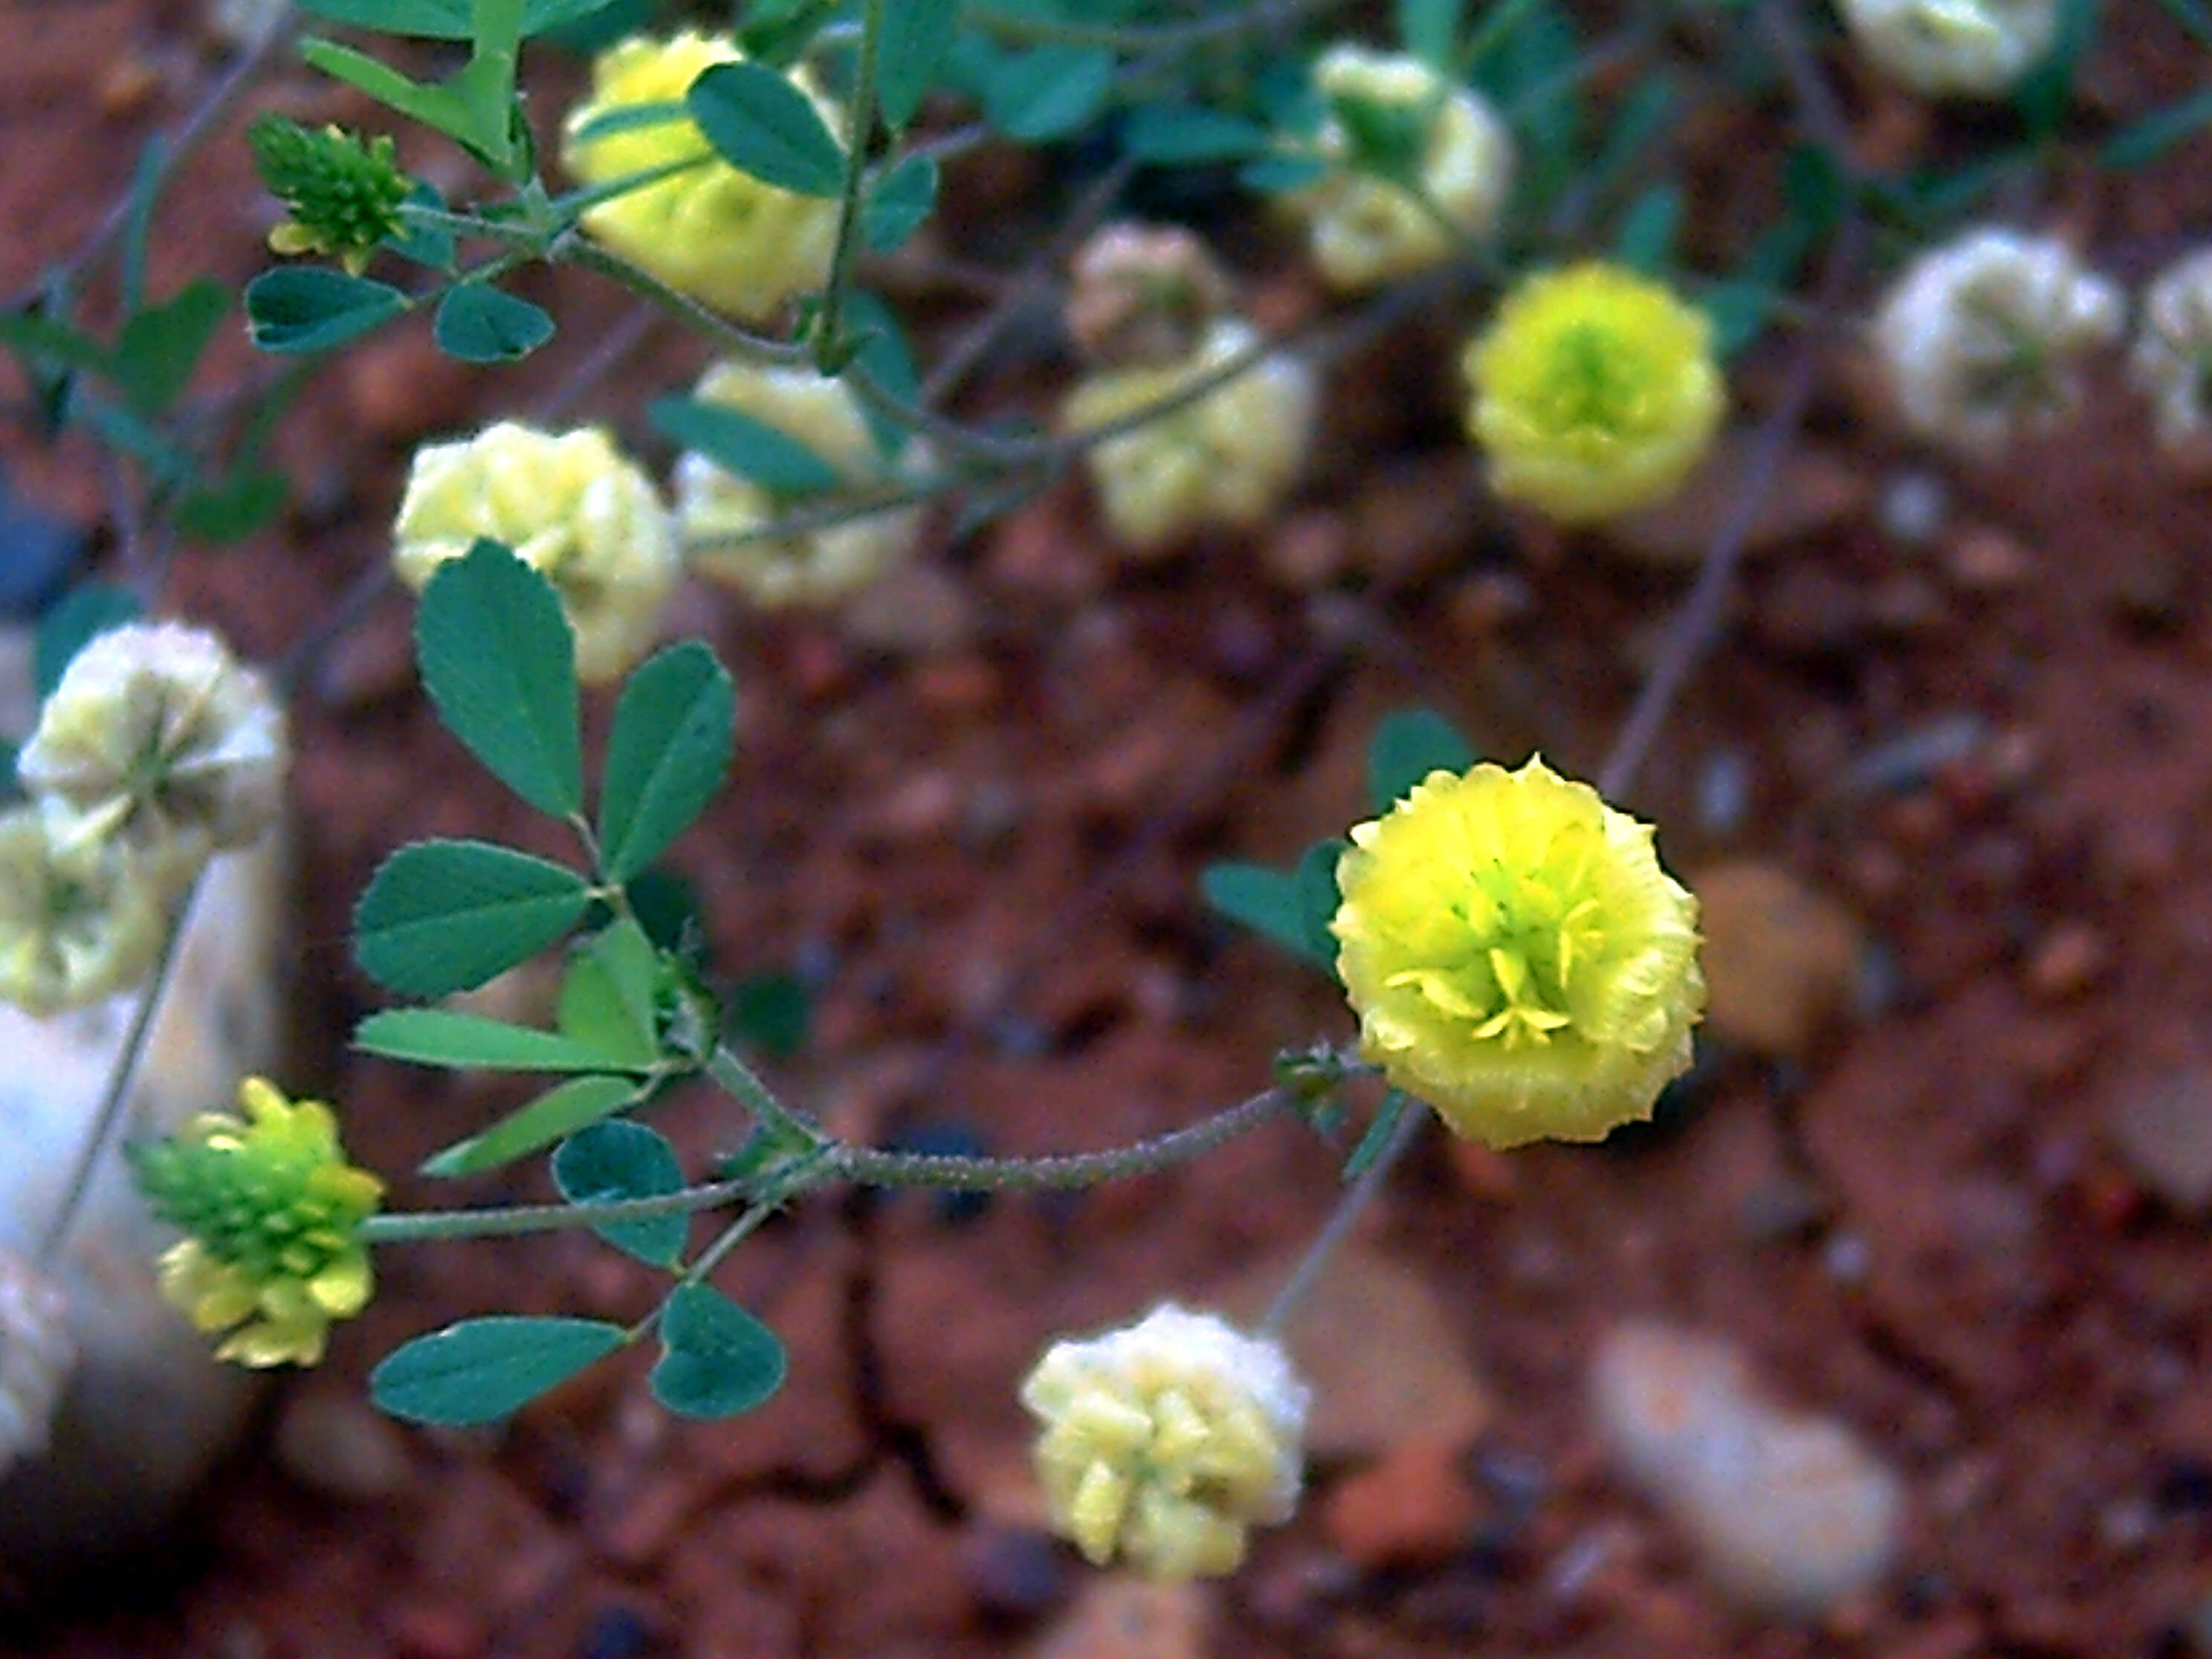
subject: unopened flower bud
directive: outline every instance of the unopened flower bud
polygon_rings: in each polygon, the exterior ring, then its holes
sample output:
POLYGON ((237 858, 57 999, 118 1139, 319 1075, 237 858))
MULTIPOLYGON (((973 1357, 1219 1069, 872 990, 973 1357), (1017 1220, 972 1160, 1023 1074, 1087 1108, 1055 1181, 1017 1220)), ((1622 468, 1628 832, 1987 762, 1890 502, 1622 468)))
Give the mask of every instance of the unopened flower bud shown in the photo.
POLYGON ((64 863, 97 863, 111 843, 143 872, 175 887, 215 851, 242 848, 258 840, 281 810, 289 757, 285 714, 261 674, 238 662, 221 639, 206 629, 166 623, 127 624, 96 635, 78 652, 41 708, 38 726, 18 757, 18 774, 47 820, 55 857, 64 863))
POLYGON ((1512 143, 1503 120, 1480 94, 1449 81, 1420 58, 1345 44, 1331 47, 1315 64, 1314 81, 1333 112, 1319 134, 1320 153, 1332 165, 1330 177, 1290 195, 1286 205, 1307 221, 1314 258, 1331 287, 1358 292, 1438 263, 1453 252, 1454 233, 1479 240, 1493 234, 1509 193, 1513 161, 1512 143))
POLYGON ((465 441, 423 447, 416 453, 394 531, 396 572, 411 590, 422 592, 442 562, 464 556, 478 538, 500 542, 552 583, 575 635, 577 675, 587 684, 617 678, 647 653, 658 636, 662 611, 681 574, 673 526, 651 478, 599 427, 555 434, 515 422, 501 422, 465 441))
POLYGON ((2070 248, 2059 240, 1983 228, 1921 255, 1907 267, 1881 306, 1872 325, 1872 338, 1906 427, 1927 441, 1987 459, 2022 432, 2049 429, 2072 416, 2080 402, 2077 361, 2087 349, 2115 340, 2124 324, 2124 301, 2116 286, 2087 270, 2070 248))
POLYGON ((1243 1559, 1248 1527, 1286 1521, 1295 1508, 1302 1476, 1302 1437, 1310 1395, 1277 1343, 1243 1334, 1218 1318, 1166 1304, 1134 1326, 1051 1346, 1021 1387, 1021 1401, 1043 1425, 1035 1458, 1055 1525, 1097 1565, 1122 1556, 1147 1577, 1168 1583, 1231 1572, 1243 1559))
POLYGON ((1227 278, 1203 241, 1188 229, 1123 223, 1107 226, 1086 243, 1072 264, 1073 284, 1066 308, 1067 326, 1085 361, 1098 368, 1174 363, 1196 349, 1205 328, 1231 300, 1227 278))
POLYGON ((2189 255, 2160 274, 2143 294, 2142 321, 2127 365, 2131 382, 2154 402, 2158 440, 2171 452, 2204 449, 2212 435, 2212 248, 2189 255))
MULTIPOLYGON (((627 176, 675 166, 682 170, 587 207, 581 221, 589 234, 672 286, 744 319, 761 321, 794 294, 817 288, 826 280, 835 248, 838 211, 836 201, 788 192, 739 171, 715 155, 696 124, 679 108, 692 82, 714 64, 740 61, 744 54, 729 38, 686 31, 668 40, 634 38, 602 53, 593 65, 592 96, 565 123, 562 156, 568 170, 586 185, 604 185, 627 176), (623 117, 662 103, 679 107, 662 118, 624 125, 623 117)), ((843 131, 843 113, 817 90, 803 66, 787 74, 835 133, 843 131)))
MULTIPOLYGON (((1313 369, 1301 356, 1272 351, 1218 387, 1086 449, 1086 465, 1110 526, 1121 543, 1139 552, 1163 551, 1185 533, 1206 526, 1253 526, 1264 519, 1288 493, 1304 470, 1313 430, 1316 398, 1313 369)), ((1106 426, 1164 402, 1254 350, 1259 337, 1248 323, 1223 318, 1206 328, 1199 350, 1172 366, 1128 368, 1091 376, 1079 383, 1064 406, 1062 425, 1073 434, 1106 426)))
POLYGON ((68 1327, 66 1299, 60 1290, 17 1253, 0 1248, 0 1477, 17 1461, 34 1459, 45 1452, 60 1395, 76 1358, 76 1345, 68 1327))
POLYGON ((168 888, 112 843, 64 863, 56 857, 46 819, 36 807, 24 806, 0 814, 0 998, 40 1018, 103 1000, 137 983, 150 969, 159 950, 165 925, 168 888))
POLYGON ((394 140, 384 135, 364 140, 332 125, 313 131, 276 113, 263 113, 249 126, 246 135, 258 173, 268 189, 285 204, 289 214, 269 235, 270 248, 282 255, 324 254, 339 258, 348 270, 357 274, 367 266, 377 246, 402 229, 399 210, 410 187, 410 178, 397 164, 394 140))
POLYGON ((702 455, 686 453, 676 465, 678 513, 688 558, 705 574, 732 585, 763 607, 825 605, 844 598, 872 583, 910 555, 922 517, 913 505, 866 513, 823 527, 775 537, 750 534, 793 509, 836 507, 843 497, 864 498, 867 491, 927 471, 927 447, 910 441, 895 460, 885 458, 854 395, 842 382, 807 368, 783 368, 731 361, 710 368, 695 390, 697 400, 731 409, 793 440, 821 465, 816 489, 783 491, 727 471, 702 455))
POLYGON ((2002 97, 2051 52, 2057 38, 2059 0, 1838 0, 1838 9, 1851 39, 1866 57, 1902 85, 1925 96, 2002 97))

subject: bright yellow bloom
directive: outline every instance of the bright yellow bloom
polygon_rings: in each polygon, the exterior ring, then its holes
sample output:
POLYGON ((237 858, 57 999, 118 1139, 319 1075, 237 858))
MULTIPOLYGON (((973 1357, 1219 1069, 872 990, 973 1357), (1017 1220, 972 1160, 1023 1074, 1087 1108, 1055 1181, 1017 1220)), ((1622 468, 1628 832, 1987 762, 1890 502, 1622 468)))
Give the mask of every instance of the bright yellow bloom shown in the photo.
POLYGON ((0 997, 40 1018, 103 1000, 136 985, 152 967, 165 927, 167 895, 161 883, 112 845, 94 857, 63 860, 58 854, 46 818, 36 807, 24 806, 0 814, 0 997))
POLYGON ((694 392, 697 400, 736 410, 794 440, 827 466, 842 485, 791 500, 689 452, 678 459, 675 477, 678 520, 689 561, 708 574, 738 588, 763 608, 829 604, 870 585, 909 555, 922 519, 916 507, 890 508, 787 536, 741 539, 796 507, 836 506, 844 484, 857 493, 927 470, 929 451, 918 440, 907 444, 895 464, 883 455, 856 400, 844 383, 807 367, 781 368, 732 361, 709 368, 694 392))
POLYGON ((1487 456, 1492 487, 1505 499, 1525 502, 1562 523, 1594 522, 1654 503, 1671 495, 1707 452, 1727 410, 1724 385, 1714 356, 1711 325, 1702 311, 1677 299, 1665 286, 1613 264, 1590 263, 1527 277, 1507 294, 1490 326, 1468 347, 1462 363, 1474 395, 1468 428, 1487 456))
POLYGON ((289 756, 284 713, 263 676, 237 662, 222 639, 206 629, 166 623, 130 624, 100 634, 78 652, 41 708, 38 726, 18 758, 19 776, 38 800, 59 860, 76 867, 100 859, 112 842, 154 878, 178 888, 216 850, 238 849, 256 842, 274 821, 282 804, 289 756))
MULTIPOLYGON (((581 222, 593 236, 672 286, 743 319, 763 321, 787 298, 824 283, 835 249, 837 203, 799 195, 763 183, 720 161, 688 115, 595 133, 590 129, 616 112, 661 103, 681 103, 693 81, 714 64, 738 61, 744 55, 731 39, 686 31, 666 41, 637 37, 613 47, 594 62, 592 98, 570 113, 564 128, 563 163, 583 183, 594 185, 689 161, 696 164, 588 208, 581 222)), ((842 133, 842 114, 799 68, 788 76, 835 132, 842 133)))
POLYGON ((1484 239, 1493 234, 1509 192, 1514 152, 1506 125, 1487 101, 1416 58, 1340 44, 1326 52, 1315 65, 1315 85, 1335 110, 1320 131, 1319 149, 1333 168, 1328 177, 1286 198, 1287 207, 1307 221, 1315 261, 1333 289, 1359 292, 1439 263, 1454 251, 1453 233, 1484 239), (1419 185, 1419 195, 1391 174, 1419 185))
POLYGON ((1310 1396, 1277 1343, 1242 1334, 1219 1319, 1166 1304, 1135 1325, 1087 1340, 1058 1342, 1042 1358, 1021 1388, 1021 1402, 1045 1425, 1035 1456, 1055 1526, 1099 1566, 1122 1554, 1146 1577, 1165 1583, 1231 1572, 1243 1559, 1248 1526, 1282 1522, 1293 1512, 1301 1480, 1303 1427, 1310 1396))
MULTIPOLYGON (((1315 418, 1315 385, 1311 365, 1291 353, 1267 354, 1224 385, 1122 434, 1093 444, 1085 461, 1109 525, 1121 542, 1139 552, 1164 551, 1178 538, 1205 525, 1251 526, 1260 522, 1291 489, 1304 468, 1315 418)), ((1164 367, 1141 366, 1096 374, 1080 382, 1064 406, 1062 424, 1071 433, 1105 426, 1164 400, 1252 350, 1259 337, 1248 323, 1222 318, 1208 325, 1198 349, 1184 361, 1164 367)))
POLYGON ((1486 762, 1462 775, 1437 770, 1379 819, 1357 826, 1336 872, 1342 901, 1331 927, 1340 945, 1338 968, 1361 1024, 1362 1053, 1397 1087, 1433 1106, 1456 1134, 1503 1148, 1540 1139, 1598 1140, 1623 1121, 1649 1117, 1661 1088, 1691 1064, 1691 1030, 1705 1006, 1696 900, 1659 866, 1650 828, 1607 805, 1591 787, 1561 778, 1534 757, 1516 773, 1486 762))
POLYGON ((645 655, 658 636, 661 611, 681 575, 673 526, 653 482, 603 428, 589 428, 557 434, 514 422, 501 422, 466 441, 422 447, 416 453, 394 531, 394 563, 402 581, 419 593, 442 562, 464 556, 478 537, 501 542, 553 584, 576 636, 577 674, 587 684, 617 678, 645 655))
POLYGON ((318 1101, 289 1102, 267 1080, 251 1077, 240 1088, 243 1116, 202 1113, 170 1139, 132 1148, 135 1180, 156 1214, 187 1234, 161 1261, 162 1293, 204 1333, 228 1332, 216 1357, 255 1368, 320 1361, 331 1321, 357 1315, 374 1289, 371 1266, 357 1230, 381 1202, 382 1182, 346 1161, 331 1110, 318 1101))

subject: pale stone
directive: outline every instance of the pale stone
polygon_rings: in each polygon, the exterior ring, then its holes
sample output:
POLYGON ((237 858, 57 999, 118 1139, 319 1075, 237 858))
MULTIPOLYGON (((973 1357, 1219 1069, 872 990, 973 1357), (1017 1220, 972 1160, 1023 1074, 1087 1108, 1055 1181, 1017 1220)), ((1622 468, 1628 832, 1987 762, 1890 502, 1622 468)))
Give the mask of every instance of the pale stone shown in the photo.
POLYGON ((1161 1585, 1117 1574, 1097 1577, 1031 1649, 1035 1659, 1199 1659, 1210 1650, 1206 1634, 1211 1622, 1212 1592, 1200 1582, 1161 1585))
POLYGON ((1754 860, 1741 860, 1706 869, 1691 881, 1701 906, 1702 961, 1710 990, 1706 1024, 1712 1034, 1761 1054, 1794 1058, 1805 1057, 1853 1002, 1863 947, 1858 923, 1839 902, 1807 886, 1782 866, 1754 860))

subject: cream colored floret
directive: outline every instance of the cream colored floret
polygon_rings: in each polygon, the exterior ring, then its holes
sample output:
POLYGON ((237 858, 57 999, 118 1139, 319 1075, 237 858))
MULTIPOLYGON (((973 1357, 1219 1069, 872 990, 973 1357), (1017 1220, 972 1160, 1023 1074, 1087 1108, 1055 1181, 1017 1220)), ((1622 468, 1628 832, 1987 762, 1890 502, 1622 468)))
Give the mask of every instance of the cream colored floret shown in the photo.
POLYGON ((2002 97, 2050 52, 2057 36, 2059 0, 1838 0, 1838 9, 1852 40, 1868 58, 1898 82, 1926 96, 2002 97))
MULTIPOLYGON (((675 473, 678 509, 687 557, 701 570, 738 588, 764 607, 829 604, 868 586, 910 555, 920 529, 921 514, 915 507, 890 508, 789 536, 761 537, 751 534, 800 505, 834 505, 835 492, 790 501, 694 453, 680 458, 675 473)), ((921 443, 909 441, 896 465, 886 463, 859 404, 844 384, 807 368, 780 368, 729 361, 709 368, 695 391, 696 399, 735 410, 795 440, 852 487, 891 483, 927 472, 930 456, 921 443)))
POLYGON ((616 678, 642 657, 658 637, 661 611, 681 573, 672 524, 653 483, 601 428, 555 434, 504 421, 466 441, 424 447, 416 453, 394 532, 394 565, 403 582, 420 592, 441 563, 465 555, 478 538, 501 542, 553 584, 575 634, 578 676, 587 684, 616 678))
POLYGON ((1302 1476, 1302 1435, 1310 1396, 1276 1343, 1244 1335, 1218 1318, 1165 1304, 1137 1324, 1089 1340, 1056 1342, 1022 1385, 1021 1401, 1043 1425, 1035 1458, 1055 1524, 1097 1565, 1122 1556, 1146 1577, 1168 1583, 1231 1571, 1243 1560, 1248 1527, 1285 1521, 1295 1508, 1302 1476))
POLYGON ((2050 428, 2072 416, 2080 403, 2078 361, 2087 350, 2116 339, 2124 323, 2124 301, 2117 287, 2086 269, 2069 247, 2057 240, 1984 228, 1920 256, 1902 274, 1875 319, 1871 336, 1905 425, 1923 439, 1986 459, 2022 432, 2050 428))
POLYGON ((25 805, 0 815, 0 997, 40 1018, 102 1000, 136 985, 151 968, 161 943, 169 895, 164 885, 109 842, 95 860, 75 860, 67 868, 57 859, 45 818, 36 806, 25 805))
POLYGON ((1321 129, 1320 150, 1332 166, 1330 177, 1288 198, 1290 207, 1306 219, 1313 256, 1328 283, 1340 291, 1361 291, 1442 261, 1453 251, 1453 230, 1480 240, 1493 234, 1508 196, 1513 164, 1512 143, 1503 121, 1486 100, 1464 87, 1451 84, 1417 58, 1340 44, 1324 53, 1315 67, 1315 82, 1324 96, 1426 112, 1426 129, 1417 171, 1426 204, 1397 183, 1356 170, 1352 137, 1334 115, 1321 129))
MULTIPOLYGON (((1248 527, 1265 519, 1294 485, 1304 469, 1310 442, 1316 404, 1313 370, 1302 358, 1281 352, 1268 354, 1223 386, 1132 430, 1094 444, 1086 453, 1087 469, 1116 538, 1137 551, 1162 551, 1181 535, 1207 524, 1248 527)), ((1200 349, 1184 363, 1101 374, 1082 381, 1064 405, 1062 425, 1072 433, 1105 426, 1164 400, 1254 349, 1259 337, 1248 323, 1224 319, 1209 326, 1200 349)))
POLYGON ((2129 360, 2130 380, 2153 402, 2160 443, 2175 452, 2203 449, 2212 437, 2212 248, 2186 257, 2161 273, 2144 293, 2141 324, 2129 360))

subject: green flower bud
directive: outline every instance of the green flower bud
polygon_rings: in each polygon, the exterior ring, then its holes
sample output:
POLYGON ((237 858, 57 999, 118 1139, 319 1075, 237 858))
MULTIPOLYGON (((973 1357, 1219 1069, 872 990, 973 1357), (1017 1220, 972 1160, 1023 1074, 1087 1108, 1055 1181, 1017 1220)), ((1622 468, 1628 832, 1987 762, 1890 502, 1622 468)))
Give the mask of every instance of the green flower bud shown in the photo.
POLYGON ((314 132, 278 114, 264 113, 249 126, 246 136, 262 181, 288 207, 289 216, 270 234, 270 250, 283 255, 321 254, 337 258, 349 271, 359 274, 380 243, 400 231, 399 207, 411 185, 410 177, 396 165, 393 139, 384 135, 364 140, 332 125, 314 132))

